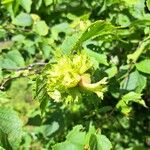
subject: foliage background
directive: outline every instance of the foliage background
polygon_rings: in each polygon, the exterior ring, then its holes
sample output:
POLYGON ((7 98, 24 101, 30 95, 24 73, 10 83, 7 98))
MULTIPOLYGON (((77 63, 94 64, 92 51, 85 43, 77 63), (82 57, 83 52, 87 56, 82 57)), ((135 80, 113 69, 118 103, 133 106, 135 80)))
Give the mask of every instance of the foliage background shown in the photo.
POLYGON ((112 144, 112 148, 118 150, 122 149, 133 150, 150 148, 150 118, 149 114, 150 100, 150 71, 149 67, 150 63, 150 56, 149 52, 150 48, 150 0, 93 0, 36 0, 0 0, 0 83, 0 109, 0 120, 2 120, 0 126, 0 146, 6 149, 35 149, 50 149, 53 144, 64 141, 67 134, 75 125, 80 124, 88 131, 89 124, 92 122, 96 129, 100 129, 102 133, 108 137, 112 144), (49 62, 53 62, 56 56, 63 52, 66 55, 71 52, 73 45, 78 49, 85 49, 93 59, 96 70, 93 74, 93 81, 97 81, 106 76, 109 78, 108 89, 104 96, 104 100, 100 100, 96 95, 86 95, 83 99, 83 109, 74 108, 68 109, 61 104, 47 101, 47 97, 39 102, 35 96, 34 87, 36 76, 41 73, 44 65, 49 62), (13 119, 9 122, 15 122, 19 121, 18 126, 8 125, 6 132, 4 127, 8 124, 7 120, 9 115, 13 119), (12 145, 16 132, 22 132, 22 138, 16 139, 16 144, 12 145), (92 30, 91 36, 84 32, 89 25, 92 30), (98 24, 94 22, 98 20, 104 20, 100 23, 101 27, 97 32, 98 24), (77 42, 79 34, 83 35, 83 41, 77 42), (91 27, 91 23, 96 25, 95 30, 91 27), (90 37, 84 39, 85 34, 90 37), (19 118, 13 114, 18 113, 19 118), (15 130, 19 128, 21 131, 15 130), (8 133, 11 133, 9 138, 8 133))

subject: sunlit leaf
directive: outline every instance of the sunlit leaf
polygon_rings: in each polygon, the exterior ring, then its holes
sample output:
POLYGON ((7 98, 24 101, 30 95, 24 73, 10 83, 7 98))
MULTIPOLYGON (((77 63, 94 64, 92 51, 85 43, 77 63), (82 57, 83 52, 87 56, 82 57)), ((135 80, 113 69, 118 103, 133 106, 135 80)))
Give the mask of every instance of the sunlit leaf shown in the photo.
POLYGON ((150 12, 150 0, 148 0, 146 1, 147 5, 147 6, 150 12))
POLYGON ((0 131, 3 131, 0 134, 4 134, 2 135, 0 135, 1 137, 1 141, 3 137, 4 138, 5 135, 9 143, 7 144, 10 144, 10 148, 9 145, 5 145, 8 143, 3 143, 1 144, 7 147, 3 147, 7 149, 11 148, 15 150, 15 149, 19 148, 19 145, 21 141, 22 131, 22 124, 20 120, 14 111, 10 109, 2 107, 0 107, 0 131))
POLYGON ((15 50, 9 52, 4 56, 5 57, 1 59, 0 62, 0 66, 3 68, 10 69, 14 69, 15 68, 24 66, 25 64, 24 60, 22 56, 19 51, 15 50))
POLYGON ((17 17, 13 19, 12 23, 19 26, 31 26, 32 24, 32 19, 30 15, 22 12, 17 16, 15 16, 17 17))
POLYGON ((86 29, 86 30, 80 33, 77 33, 70 37, 70 36, 67 37, 62 45, 62 47, 61 48, 63 53, 68 54, 72 52, 73 50, 77 50, 82 44, 85 41, 89 39, 94 38, 98 36, 100 36, 114 33, 115 31, 115 27, 109 23, 104 21, 98 20, 100 21, 97 21, 93 23, 89 26, 86 29), (66 46, 69 45, 69 47, 66 46))
POLYGON ((118 110, 120 110, 123 114, 128 115, 132 109, 130 102, 133 102, 138 103, 144 106, 145 106, 145 104, 144 99, 143 101, 141 97, 142 95, 141 94, 133 92, 130 92, 126 94, 121 98, 121 101, 120 99, 116 106, 118 110))
POLYGON ((32 0, 21 0, 20 3, 21 6, 25 9, 27 13, 30 13, 31 10, 32 0))
POLYGON ((33 28, 33 30, 37 33, 42 36, 44 36, 48 34, 49 28, 46 23, 45 21, 39 21, 37 22, 36 22, 33 28))
POLYGON ((150 64, 150 59, 146 59, 142 61, 141 61, 138 63, 136 63, 136 66, 138 70, 145 73, 150 74, 150 66, 149 68, 150 64))

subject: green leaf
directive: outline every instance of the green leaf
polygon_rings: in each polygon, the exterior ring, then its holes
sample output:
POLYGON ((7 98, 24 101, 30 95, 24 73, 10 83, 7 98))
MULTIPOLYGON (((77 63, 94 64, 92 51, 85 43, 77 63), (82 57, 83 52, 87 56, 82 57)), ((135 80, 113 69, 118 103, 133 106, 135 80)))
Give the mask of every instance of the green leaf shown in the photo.
POLYGON ((0 62, 0 66, 3 68, 9 69, 13 69, 19 67, 23 67, 25 64, 24 60, 22 56, 19 51, 15 50, 11 51, 10 51, 4 56, 5 57, 1 59, 0 62))
POLYGON ((113 67, 109 68, 105 71, 107 73, 109 78, 111 78, 115 76, 117 74, 118 70, 116 66, 111 66, 113 67))
POLYGON ((107 58, 106 54, 100 54, 91 50, 85 49, 87 50, 85 50, 88 56, 89 56, 93 63, 93 65, 97 66, 98 69, 99 65, 99 64, 103 64, 107 66, 108 66, 107 58))
POLYGON ((11 3, 15 0, 2 0, 2 4, 6 4, 11 3))
POLYGON ((121 83, 121 89, 127 90, 132 91, 130 90, 135 90, 136 92, 141 93, 144 88, 145 88, 146 84, 146 77, 142 75, 137 71, 133 72, 132 72, 127 79, 123 80, 123 83, 121 83))
POLYGON ((0 42, 0 53, 1 51, 1 50, 6 49, 10 49, 12 47, 13 43, 13 41, 3 41, 5 42, 0 42))
POLYGON ((125 94, 117 104, 116 106, 118 110, 119 109, 123 114, 128 115, 132 109, 131 104, 130 106, 130 102, 135 102, 140 104, 144 106, 145 106, 145 103, 143 99, 142 101, 141 94, 140 93, 130 92, 126 94, 125 94))
POLYGON ((71 36, 67 36, 62 44, 60 48, 62 52, 62 53, 67 54, 71 53, 74 47, 75 43, 76 41, 77 43, 77 40, 81 34, 82 33, 76 33, 71 36))
POLYGON ((49 28, 46 23, 45 21, 39 21, 35 23, 33 27, 33 30, 38 34, 42 36, 44 36, 48 34, 49 28))
POLYGON ((108 138, 104 135, 97 135, 98 143, 98 149, 96 150, 110 150, 112 147, 111 143, 108 138))
POLYGON ((80 147, 69 142, 65 142, 63 143, 59 143, 54 146, 53 145, 53 150, 83 150, 83 147, 80 147))
POLYGON ((143 52, 143 51, 147 50, 147 48, 150 44, 150 37, 147 38, 140 43, 140 44, 134 53, 130 54, 127 55, 127 63, 130 63, 132 61, 134 63, 135 63, 143 52))
POLYGON ((96 135, 92 134, 90 138, 89 145, 90 145, 90 149, 95 150, 97 150, 98 146, 97 139, 96 135))
POLYGON ((7 34, 6 30, 2 29, 0 29, 0 38, 4 38, 8 35, 7 34))
POLYGON ((51 36, 54 40, 58 40, 59 36, 59 32, 60 33, 70 34, 73 30, 74 29, 71 29, 70 25, 67 23, 59 23, 61 24, 54 25, 51 29, 51 36))
MULTIPOLYGON (((8 108, 2 107, 0 107, 0 131, 3 131, 0 133, 1 139, 6 138, 8 141, 12 149, 15 150, 19 148, 20 140, 21 142, 22 130, 22 124, 20 120, 14 111, 8 108)), ((3 145, 4 146, 6 145, 7 146, 5 142, 4 144, 1 140, 1 142, 3 145)), ((8 147, 3 147, 7 149, 8 147)))
POLYGON ((42 0, 38 0, 36 4, 35 3, 36 10, 40 10, 38 9, 40 8, 42 4, 42 0))
POLYGON ((35 128, 36 132, 40 133, 44 136, 43 137, 47 138, 46 137, 50 136, 54 133, 59 129, 59 124, 58 123, 54 121, 55 122, 53 122, 50 124, 45 124, 39 127, 35 128))
POLYGON ((136 63, 136 68, 140 71, 144 73, 150 74, 150 59, 146 59, 142 61, 141 61, 138 63, 136 63))
POLYGON ((122 27, 126 27, 130 25, 130 21, 127 15, 122 14, 118 14, 117 20, 118 24, 122 26, 122 27))
POLYGON ((30 15, 26 13, 21 12, 18 16, 15 16, 17 17, 13 19, 12 23, 19 26, 31 26, 32 24, 32 19, 30 15))
POLYGON ((44 0, 46 6, 48 6, 52 4, 53 2, 53 0, 44 0))
POLYGON ((149 10, 150 12, 150 0, 147 0, 146 3, 149 10))
POLYGON ((21 0, 20 3, 21 6, 25 9, 27 13, 30 13, 31 10, 32 0, 21 0))
POLYGON ((63 43, 61 48, 62 52, 66 54, 70 54, 73 50, 77 50, 82 44, 85 41, 92 38, 96 38, 96 37, 105 35, 114 33, 115 31, 115 27, 109 23, 105 21, 100 20, 98 21, 97 21, 93 23, 88 27, 87 28, 86 30, 81 33, 77 33, 73 35, 70 37, 71 36, 66 37, 65 41, 63 43), (67 46, 70 45, 69 47, 67 46))
POLYGON ((78 125, 73 128, 72 131, 70 131, 66 137, 66 141, 61 143, 56 144, 51 148, 54 150, 61 150, 65 149, 70 150, 81 150, 86 149, 85 147, 89 148, 89 146, 91 150, 110 150, 112 147, 111 143, 107 138, 106 136, 100 134, 100 132, 96 132, 98 131, 90 124, 89 131, 87 133, 84 131, 82 131, 83 129, 82 125, 78 125))
POLYGON ((111 143, 107 137, 103 135, 98 134, 96 135, 97 134, 92 134, 90 140, 90 149, 93 150, 110 150, 112 147, 111 143))
POLYGON ((72 129, 73 130, 69 132, 66 138, 67 140, 64 142, 56 144, 53 146, 53 150, 63 150, 61 149, 70 150, 83 150, 84 146, 84 143, 86 132, 79 131, 84 128, 80 125, 78 125, 76 126, 72 129))
POLYGON ((86 29, 77 42, 75 46, 76 47, 77 47, 83 42, 91 38, 95 38, 95 37, 104 35, 113 33, 115 29, 113 25, 111 23, 104 21, 101 20, 97 21, 93 23, 86 29))
POLYGON ((84 128, 80 125, 76 126, 75 126, 72 131, 71 130, 67 136, 66 135, 67 140, 68 140, 72 143, 76 144, 83 145, 85 138, 86 132, 81 132, 80 130, 84 128))
POLYGON ((141 18, 139 17, 143 16, 145 4, 145 0, 122 0, 125 2, 126 6, 129 10, 129 11, 132 15, 133 16, 136 18, 141 18))
POLYGON ((0 91, 0 105, 5 103, 9 102, 10 99, 9 98, 6 92, 4 92, 0 91))
POLYGON ((21 42, 25 40, 25 36, 21 35, 23 34, 19 34, 17 35, 12 37, 12 41, 19 42, 21 42))
POLYGON ((50 55, 53 50, 50 45, 43 43, 42 48, 43 54, 45 59, 49 59, 51 55, 50 55))

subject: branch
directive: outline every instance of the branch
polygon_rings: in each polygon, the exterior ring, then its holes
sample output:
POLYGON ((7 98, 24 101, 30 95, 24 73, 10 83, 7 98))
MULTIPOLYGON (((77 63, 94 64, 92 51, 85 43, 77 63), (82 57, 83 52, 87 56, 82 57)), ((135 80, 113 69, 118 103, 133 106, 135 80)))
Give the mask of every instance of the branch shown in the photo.
POLYGON ((6 85, 7 85, 8 82, 21 77, 28 77, 26 76, 16 76, 18 77, 7 78, 4 80, 3 81, 0 86, 0 90, 4 90, 6 85))
MULTIPOLYGON (((27 77, 36 73, 37 75, 39 73, 38 70, 35 70, 35 72, 31 74, 25 75, 22 74, 22 72, 17 76, 16 77, 12 77, 4 78, 0 85, 0 90, 4 90, 6 85, 7 85, 7 83, 15 79, 22 77, 27 77)), ((4 70, 16 72, 27 70, 32 71, 30 70, 34 70, 34 67, 37 66, 44 66, 48 63, 39 62, 38 63, 34 63, 29 65, 30 66, 18 68, 14 69, 16 68, 12 69, 4 69, 4 70)))
POLYGON ((15 71, 19 72, 17 71, 28 70, 33 70, 33 67, 38 66, 44 66, 48 63, 41 62, 37 62, 39 63, 35 63, 28 65, 30 66, 17 68, 7 69, 6 68, 3 70, 11 71, 15 71))

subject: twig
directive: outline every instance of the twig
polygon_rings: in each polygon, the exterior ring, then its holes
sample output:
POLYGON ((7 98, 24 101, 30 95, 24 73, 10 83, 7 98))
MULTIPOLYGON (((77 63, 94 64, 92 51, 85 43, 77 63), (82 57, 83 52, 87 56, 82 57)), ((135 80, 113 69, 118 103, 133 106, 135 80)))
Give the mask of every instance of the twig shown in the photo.
POLYGON ((32 70, 34 68, 32 67, 39 66, 44 66, 48 63, 41 62, 37 62, 39 63, 35 63, 28 65, 30 66, 17 68, 11 69, 5 69, 3 70, 12 71, 17 71, 28 70, 32 70))
MULTIPOLYGON (((4 70, 16 72, 25 70, 29 70, 29 71, 33 70, 33 67, 38 66, 44 66, 48 63, 39 62, 38 63, 34 63, 29 65, 30 66, 24 67, 23 67, 15 69, 6 69, 4 70)), ((5 78, 2 82, 0 86, 0 90, 4 90, 7 83, 15 79, 22 77, 27 77, 31 75, 34 75, 32 74, 25 75, 21 74, 15 77, 11 77, 5 78)), ((35 70, 36 73, 39 73, 37 72, 39 71, 35 70)))
POLYGON ((24 75, 20 76, 10 78, 6 78, 2 83, 0 86, 0 90, 4 90, 7 83, 12 80, 22 77, 28 77, 26 76, 22 76, 24 75))

